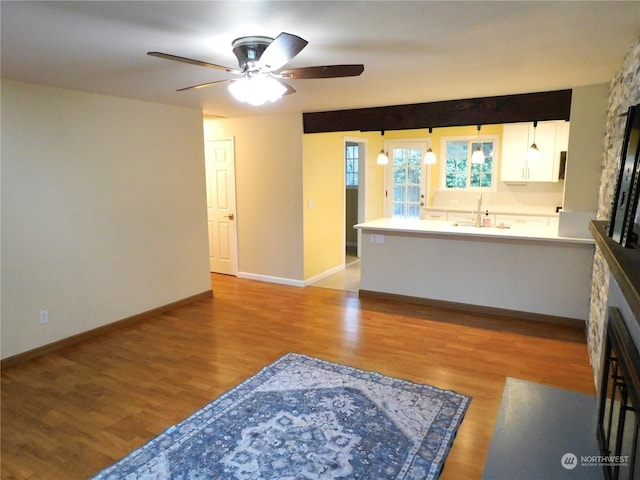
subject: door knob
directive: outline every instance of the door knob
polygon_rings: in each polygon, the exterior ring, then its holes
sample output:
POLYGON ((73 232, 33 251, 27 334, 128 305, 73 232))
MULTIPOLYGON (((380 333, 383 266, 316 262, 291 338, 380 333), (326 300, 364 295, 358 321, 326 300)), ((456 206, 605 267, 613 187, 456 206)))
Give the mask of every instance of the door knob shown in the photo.
POLYGON ((231 213, 227 215, 224 215, 224 217, 230 219, 228 220, 232 220, 234 219, 234 215, 235 214, 231 213))

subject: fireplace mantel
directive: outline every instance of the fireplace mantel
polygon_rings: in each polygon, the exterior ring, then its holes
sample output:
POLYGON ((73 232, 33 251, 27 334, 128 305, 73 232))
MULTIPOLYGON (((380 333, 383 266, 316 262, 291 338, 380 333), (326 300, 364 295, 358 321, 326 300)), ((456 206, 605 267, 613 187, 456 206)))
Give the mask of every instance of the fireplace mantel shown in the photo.
POLYGON ((590 230, 596 242, 597 246, 606 260, 612 274, 619 286, 635 318, 640 322, 640 249, 635 249, 625 248, 611 239, 608 235, 609 222, 604 221, 592 221, 590 225, 590 230))

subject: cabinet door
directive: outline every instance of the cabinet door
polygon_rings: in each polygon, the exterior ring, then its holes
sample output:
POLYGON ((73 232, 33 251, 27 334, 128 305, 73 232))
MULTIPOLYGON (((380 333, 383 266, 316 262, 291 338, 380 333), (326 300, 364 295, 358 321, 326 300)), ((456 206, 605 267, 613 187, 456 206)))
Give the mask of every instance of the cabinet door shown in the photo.
POLYGON ((559 152, 566 151, 568 150, 568 145, 570 125, 570 121, 557 121, 556 144, 556 149, 559 157, 559 152))
POLYGON ((495 219, 496 225, 503 225, 509 227, 516 225, 537 226, 545 226, 549 225, 549 216, 521 215, 508 215, 498 214, 495 219))
POLYGON ((535 142, 540 152, 540 158, 535 161, 526 161, 526 181, 552 182, 558 180, 558 169, 559 159, 556 159, 556 134, 557 126, 556 122, 550 122, 538 122, 535 132, 532 124, 529 129, 529 138, 528 142, 529 146, 535 142))
POLYGON ((451 222, 457 222, 467 224, 475 224, 477 218, 475 212, 466 213, 458 212, 449 212, 447 216, 447 220, 451 222))
POLYGON ((559 156, 557 146, 557 130, 558 122, 549 121, 547 122, 538 122, 535 132, 532 122, 510 124, 503 125, 503 143, 501 166, 501 181, 506 182, 558 182, 559 156), (527 153, 532 143, 534 143, 534 138, 540 152, 540 158, 536 161, 527 161, 527 153))
POLYGON ((446 221, 447 219, 447 213, 446 211, 442 211, 428 210, 425 209, 423 212, 422 218, 427 220, 442 221, 446 221))
POLYGON ((501 167, 501 181, 506 182, 513 181, 520 182, 525 181, 526 177, 525 166, 526 168, 526 155, 528 148, 528 123, 515 123, 513 124, 504 124, 503 129, 501 167))

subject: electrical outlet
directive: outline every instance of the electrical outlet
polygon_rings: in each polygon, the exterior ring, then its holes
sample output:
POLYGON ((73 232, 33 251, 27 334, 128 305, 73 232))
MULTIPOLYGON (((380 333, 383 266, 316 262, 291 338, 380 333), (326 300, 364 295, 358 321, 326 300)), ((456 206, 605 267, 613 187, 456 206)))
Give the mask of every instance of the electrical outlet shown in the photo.
POLYGON ((48 311, 46 310, 41 310, 39 314, 39 322, 40 324, 44 324, 48 323, 49 320, 48 315, 48 311))
POLYGON ((371 243, 376 244, 384 244, 385 242, 385 235, 381 234, 372 234, 371 237, 371 243))

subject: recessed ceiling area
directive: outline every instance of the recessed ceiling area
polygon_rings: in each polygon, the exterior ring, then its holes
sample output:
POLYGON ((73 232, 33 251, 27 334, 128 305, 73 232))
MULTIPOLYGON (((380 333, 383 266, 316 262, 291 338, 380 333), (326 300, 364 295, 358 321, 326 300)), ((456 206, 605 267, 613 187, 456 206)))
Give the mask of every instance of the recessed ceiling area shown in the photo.
POLYGON ((238 117, 290 112, 311 112, 394 105, 566 89, 571 87, 609 82, 623 61, 623 57, 640 33, 640 1, 615 2, 531 1, 506 2, 396 1, 261 1, 257 2, 219 1, 45 2, 3 1, 1 7, 1 66, 2 78, 68 89, 203 109, 204 114, 225 117, 238 117), (148 51, 159 51, 232 67, 238 66, 230 44, 236 38, 246 36, 274 36, 287 31, 310 42, 287 66, 293 68, 317 65, 362 63, 366 68, 361 76, 344 78, 289 80, 296 91, 273 104, 256 107, 236 102, 223 85, 176 93, 178 88, 232 78, 229 73, 147 56, 148 51))

